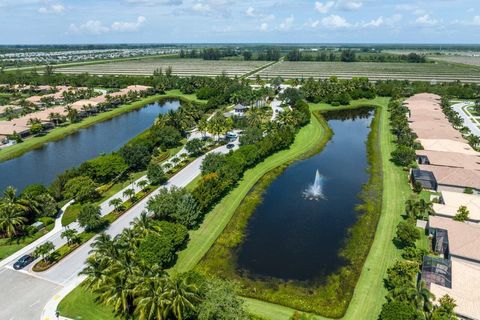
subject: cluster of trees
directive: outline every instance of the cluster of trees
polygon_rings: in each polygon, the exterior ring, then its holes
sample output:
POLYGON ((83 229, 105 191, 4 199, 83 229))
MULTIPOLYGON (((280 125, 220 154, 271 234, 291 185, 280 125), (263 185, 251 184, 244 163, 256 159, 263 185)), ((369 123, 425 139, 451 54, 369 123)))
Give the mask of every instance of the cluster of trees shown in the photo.
POLYGON ((51 221, 58 211, 58 204, 46 188, 41 185, 35 184, 25 188, 21 194, 17 196, 17 192, 13 187, 8 187, 4 190, 3 195, 0 199, 0 238, 5 237, 12 238, 18 236, 28 235, 37 231, 35 228, 28 226, 33 222, 40 219, 46 222, 51 221))
POLYGON ((405 167, 414 165, 416 158, 415 149, 418 149, 418 144, 415 140, 415 137, 412 131, 408 125, 408 120, 406 115, 409 111, 408 108, 403 105, 400 100, 394 100, 392 99, 388 107, 390 114, 390 123, 392 132, 396 138, 396 148, 391 154, 393 163, 405 167))
POLYGON ((205 60, 219 60, 224 58, 235 57, 242 57, 246 61, 254 60, 263 61, 276 61, 280 59, 281 55, 279 48, 268 48, 265 50, 255 50, 255 52, 248 50, 243 50, 235 48, 207 48, 205 49, 201 49, 181 50, 179 54, 179 58, 201 58, 205 60))
POLYGON ((374 84, 370 83, 367 78, 354 78, 350 80, 340 80, 335 77, 328 79, 315 80, 311 78, 304 81, 301 91, 307 100, 314 103, 323 102, 335 105, 348 105, 352 99, 356 99, 365 98, 370 99, 376 96, 375 88, 374 84))
MULTIPOLYGON (((231 189, 242 176, 246 169, 254 166, 270 155, 278 151, 289 147, 293 141, 297 130, 308 122, 310 118, 310 114, 308 106, 304 101, 298 100, 292 104, 293 111, 289 113, 290 121, 285 123, 281 122, 277 122, 269 126, 265 132, 258 136, 258 139, 246 140, 242 140, 242 146, 237 150, 226 155, 218 154, 209 154, 204 160, 202 164, 202 177, 198 185, 192 193, 197 202, 200 209, 205 212, 224 195, 227 191, 231 189)), ((246 131, 253 130, 247 128, 246 131)))
POLYGON ((92 254, 87 261, 87 265, 81 273, 87 276, 85 286, 93 291, 98 297, 98 301, 104 305, 112 307, 117 315, 122 318, 134 318, 142 320, 185 319, 213 320, 218 319, 232 320, 236 319, 245 320, 250 318, 243 306, 242 300, 236 295, 233 285, 216 279, 208 279, 203 276, 193 272, 174 275, 167 274, 164 269, 170 267, 175 261, 176 251, 182 247, 187 239, 187 232, 184 226, 164 221, 155 221, 144 214, 133 222, 133 228, 124 230, 118 237, 111 239, 107 234, 101 234, 93 244, 92 254))
POLYGON ((421 63, 426 63, 427 59, 424 55, 420 55, 416 53, 402 54, 392 54, 377 52, 361 52, 358 50, 346 49, 335 51, 330 50, 312 51, 300 51, 299 49, 295 49, 286 53, 285 59, 289 61, 328 61, 332 62, 336 61, 349 62, 398 62, 421 63))

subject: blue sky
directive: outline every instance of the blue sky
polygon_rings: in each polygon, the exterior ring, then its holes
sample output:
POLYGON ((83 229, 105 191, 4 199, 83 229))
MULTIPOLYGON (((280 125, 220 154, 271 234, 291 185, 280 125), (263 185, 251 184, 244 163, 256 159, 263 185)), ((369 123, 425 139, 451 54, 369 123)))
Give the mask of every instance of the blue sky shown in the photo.
POLYGON ((241 1, 225 0, 57 0, 0 0, 0 44, 92 43, 120 43, 245 42, 279 42, 286 43, 303 42, 326 43, 480 43, 480 0, 322 0, 318 1, 298 0, 245 0, 241 1))

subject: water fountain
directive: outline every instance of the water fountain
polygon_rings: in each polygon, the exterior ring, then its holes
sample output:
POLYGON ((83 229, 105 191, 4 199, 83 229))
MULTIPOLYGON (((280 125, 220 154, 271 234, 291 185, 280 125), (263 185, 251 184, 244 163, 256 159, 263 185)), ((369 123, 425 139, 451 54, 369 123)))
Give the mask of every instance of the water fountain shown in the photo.
POLYGON ((314 200, 325 199, 324 195, 322 191, 322 177, 319 172, 320 171, 316 170, 315 179, 313 184, 309 185, 309 187, 304 191, 304 195, 306 199, 310 200, 314 200))

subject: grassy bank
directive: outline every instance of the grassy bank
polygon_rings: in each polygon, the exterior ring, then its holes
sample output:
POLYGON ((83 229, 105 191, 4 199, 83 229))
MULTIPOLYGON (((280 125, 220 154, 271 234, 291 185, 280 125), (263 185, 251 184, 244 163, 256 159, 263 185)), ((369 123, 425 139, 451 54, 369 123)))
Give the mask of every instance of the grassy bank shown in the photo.
MULTIPOLYGON (((393 136, 390 132, 388 120, 389 113, 385 110, 388 99, 383 98, 382 105, 385 111, 380 118, 380 147, 382 154, 383 183, 382 212, 375 234, 375 238, 366 260, 349 306, 345 315, 342 319, 351 320, 363 319, 367 320, 376 319, 385 300, 385 291, 383 281, 387 269, 396 259, 400 258, 400 252, 394 245, 392 241, 395 235, 396 227, 401 218, 405 201, 411 193, 404 172, 390 161, 390 153, 395 149, 393 136)), ((269 319, 288 320, 294 309, 253 299, 246 299, 246 304, 251 312, 269 319)), ((327 105, 317 107, 323 109, 330 109, 327 105)), ((318 319, 326 319, 321 317, 314 317, 318 319)))
POLYGON ((289 149, 281 151, 269 157, 264 161, 253 168, 246 171, 242 179, 235 188, 216 205, 211 212, 208 213, 199 229, 190 232, 190 240, 186 249, 180 253, 177 262, 171 271, 178 272, 182 272, 192 270, 207 252, 222 232, 232 217, 235 211, 245 197, 254 185, 269 171, 299 158, 317 151, 323 139, 328 140, 327 134, 317 118, 312 116, 311 122, 300 130, 296 137, 295 141, 289 149))
MULTIPOLYGON (((240 294, 249 297, 296 308, 302 310, 337 318, 342 316, 345 312, 352 295, 366 256, 373 240, 375 228, 381 211, 382 176, 381 167, 381 156, 379 150, 379 119, 382 109, 378 108, 373 119, 367 145, 370 178, 367 184, 363 187, 360 195, 363 204, 359 208, 362 212, 357 221, 349 231, 349 240, 340 253, 349 264, 328 277, 325 283, 309 284, 292 281, 253 279, 240 274, 236 269, 236 251, 243 241, 247 224, 256 207, 261 201, 263 192, 289 163, 279 167, 265 174, 259 182, 244 199, 222 234, 196 268, 200 272, 217 275, 222 278, 230 279, 240 284, 240 294)), ((322 115, 318 109, 316 113, 320 123, 326 132, 330 131, 322 115)), ((317 147, 322 148, 328 140, 328 134, 325 138, 317 147)))
POLYGON ((179 99, 180 101, 189 102, 204 103, 205 101, 197 99, 195 95, 187 95, 183 94, 178 90, 173 90, 161 95, 154 95, 132 103, 121 106, 112 110, 88 117, 77 123, 70 124, 64 127, 57 127, 47 132, 44 136, 27 138, 24 142, 8 147, 0 151, 0 162, 21 156, 23 154, 32 150, 40 147, 44 144, 53 141, 59 140, 68 135, 72 134, 81 129, 88 127, 97 123, 105 121, 120 115, 124 113, 138 109, 150 103, 165 99, 179 99))

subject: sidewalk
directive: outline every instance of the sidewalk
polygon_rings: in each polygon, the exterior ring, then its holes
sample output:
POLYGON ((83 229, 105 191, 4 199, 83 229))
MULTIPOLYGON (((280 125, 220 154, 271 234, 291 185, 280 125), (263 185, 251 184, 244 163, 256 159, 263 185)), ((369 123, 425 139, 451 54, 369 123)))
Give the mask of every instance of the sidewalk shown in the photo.
MULTIPOLYGON (((85 244, 75 250, 71 255, 67 256, 65 260, 55 266, 47 272, 49 277, 53 277, 58 278, 59 276, 68 279, 64 287, 59 293, 52 297, 44 307, 41 317, 42 320, 52 320, 56 319, 55 313, 61 300, 73 290, 85 279, 77 274, 84 268, 85 261, 90 250, 90 244, 94 241, 95 237, 85 244)), ((158 188, 148 196, 134 206, 111 225, 107 230, 107 234, 114 236, 122 232, 124 229, 129 227, 131 222, 142 213, 145 209, 149 199, 157 194, 161 188, 158 188)), ((184 187, 196 178, 201 172, 200 168, 206 153, 203 156, 199 157, 177 173, 163 186, 168 188, 173 186, 184 187)), ((216 152, 227 153, 231 150, 225 146, 221 146, 207 153, 216 152)), ((238 149, 238 138, 235 144, 238 149)))
POLYGON ((75 200, 71 200, 61 208, 57 217, 55 221, 55 225, 53 229, 46 234, 36 240, 23 248, 17 251, 11 255, 0 261, 0 268, 4 267, 9 264, 15 261, 22 256, 34 250, 38 246, 47 241, 49 241, 53 238, 60 232, 62 231, 62 218, 65 211, 75 200))

